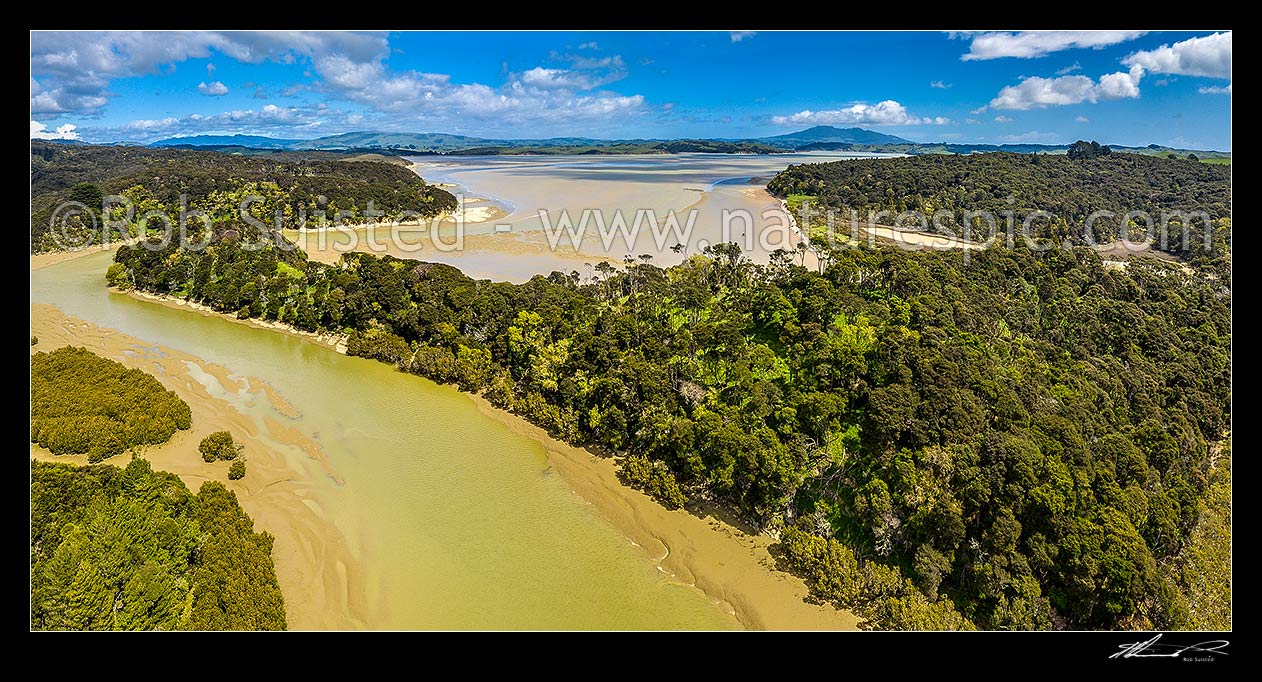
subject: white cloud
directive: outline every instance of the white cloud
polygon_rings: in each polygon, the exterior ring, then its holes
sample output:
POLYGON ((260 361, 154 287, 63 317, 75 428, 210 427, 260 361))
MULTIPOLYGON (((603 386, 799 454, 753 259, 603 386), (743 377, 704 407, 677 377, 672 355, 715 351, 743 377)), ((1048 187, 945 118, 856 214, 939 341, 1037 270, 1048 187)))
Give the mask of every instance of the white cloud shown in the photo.
MULTIPOLYGON (((308 81, 275 88, 283 98, 308 90, 322 93, 328 100, 350 103, 349 111, 334 110, 327 105, 249 109, 134 122, 132 126, 79 128, 88 139, 113 140, 127 137, 223 132, 284 133, 284 126, 318 126, 318 132, 343 132, 349 125, 387 130, 439 130, 466 131, 476 124, 482 132, 531 126, 559 134, 598 134, 609 129, 609 122, 646 112, 644 96, 605 91, 601 88, 626 77, 628 68, 621 56, 592 53, 598 46, 587 42, 584 54, 550 54, 548 63, 515 74, 504 67, 502 84, 454 83, 449 75, 389 68, 391 50, 386 33, 296 32, 87 32, 68 34, 32 32, 30 99, 33 119, 42 120, 70 115, 96 117, 112 96, 107 89, 113 80, 155 73, 184 60, 217 55, 253 64, 269 61, 304 64, 308 81), (352 115, 360 115, 359 123, 348 122, 352 115)), ((198 89, 206 95, 225 94, 229 87, 208 77, 198 89)), ((255 99, 267 97, 268 90, 253 90, 255 99)))
POLYGON ((48 130, 45 125, 33 120, 30 123, 30 139, 51 140, 76 140, 80 139, 79 134, 75 131, 77 127, 73 124, 65 124, 58 127, 54 130, 48 130))
POLYGON ((524 72, 518 76, 519 81, 528 86, 547 89, 556 88, 581 91, 590 90, 626 77, 625 65, 620 56, 597 60, 577 59, 571 60, 572 65, 579 65, 575 68, 567 69, 536 67, 524 72))
POLYGON ((951 84, 945 83, 940 80, 935 80, 930 82, 930 87, 937 89, 947 89, 953 86, 951 84))
POLYGON ((216 67, 214 63, 208 63, 206 67, 207 74, 207 78, 213 78, 214 72, 216 71, 216 67))
POLYGON ((758 33, 755 31, 731 31, 730 36, 731 42, 736 43, 740 42, 748 38, 754 37, 758 33))
POLYGON ((1198 88, 1198 93, 1203 94, 1225 94, 1230 95, 1232 86, 1230 84, 1224 87, 1214 86, 1207 86, 1198 88))
POLYGON ((1228 32, 1193 38, 1152 50, 1135 52, 1121 61, 1128 66, 1138 66, 1155 73, 1222 78, 1231 78, 1232 31, 1228 32))
POLYGON ((1089 119, 1085 116, 1080 115, 1075 117, 1075 122, 1080 123, 1089 123, 1089 119))
POLYGON ((562 69, 556 69, 536 67, 521 74, 521 81, 528 85, 545 88, 556 88, 587 89, 592 86, 587 82, 585 74, 562 69))
POLYGON ((1074 64, 1067 66, 1056 71, 1056 75, 1061 76, 1069 74, 1082 69, 1082 67, 1079 62, 1075 61, 1074 64))
MULTIPOLYGON (((32 77, 30 81, 30 107, 32 115, 46 117, 69 112, 78 112, 93 114, 106 104, 108 100, 103 94, 94 94, 98 91, 92 86, 83 87, 68 85, 49 87, 42 84, 32 77)), ((99 91, 103 93, 105 84, 101 82, 99 91)))
POLYGON ((921 118, 910 114, 904 106, 895 100, 885 100, 874 105, 856 104, 842 109, 817 111, 805 110, 786 116, 774 116, 771 122, 778 125, 825 124, 868 125, 945 125, 950 123, 949 119, 942 117, 929 117, 921 118))
POLYGON ((1108 100, 1113 99, 1123 99, 1136 98, 1140 97, 1139 82, 1143 78, 1144 70, 1139 66, 1132 66, 1129 72, 1117 72, 1101 76, 1096 90, 1099 98, 1108 100))
POLYGON ((590 42, 585 42, 578 45, 578 49, 584 49, 599 50, 600 48, 596 41, 588 41, 590 42))
POLYGON ((980 124, 982 122, 978 120, 971 118, 966 118, 964 121, 965 124, 972 125, 980 124))
POLYGON ((1071 75, 1053 78, 1033 77, 1026 78, 1016 85, 1004 87, 986 107, 1004 110, 1027 110, 1033 108, 1041 108, 1117 99, 1136 98, 1140 96, 1139 83, 1143 75, 1143 68, 1134 65, 1129 72, 1118 72, 1102 76, 1098 83, 1087 76, 1071 75))
POLYGON ((1093 96, 1096 85, 1092 79, 1085 76, 1074 75, 1049 79, 1040 77, 1030 77, 1023 80, 1017 85, 1004 87, 987 106, 998 109, 1025 110, 1034 107, 1043 107, 1051 105, 1064 105, 1080 103, 1093 96))
POLYGON ((95 116, 109 101, 108 85, 112 80, 156 73, 163 67, 190 59, 210 57, 212 49, 239 61, 256 64, 268 60, 288 62, 318 54, 341 53, 357 61, 380 59, 388 54, 386 34, 330 31, 292 32, 283 31, 225 32, 203 31, 122 31, 76 32, 33 31, 30 38, 32 83, 31 110, 34 115, 45 117, 68 113, 95 116))
POLYGON ((326 124, 350 122, 343 112, 321 104, 303 107, 284 107, 268 104, 258 109, 234 110, 213 114, 192 114, 188 116, 133 120, 123 125, 95 128, 91 130, 94 139, 111 141, 123 139, 141 141, 149 141, 169 137, 178 137, 201 134, 220 134, 301 135, 304 130, 311 136, 325 134, 326 124))
POLYGON ((198 93, 208 96, 222 96, 228 94, 229 90, 222 82, 214 81, 210 83, 202 82, 197 86, 198 93))
POLYGON ((1051 53, 1073 48, 1100 48, 1128 41, 1144 35, 1146 31, 1086 31, 1033 31, 1011 32, 986 32, 971 34, 970 51, 962 56, 962 60, 984 60, 1009 57, 1024 58, 1037 58, 1051 53))
POLYGON ((999 115, 994 118, 995 122, 1003 124, 1009 123, 1013 121, 1014 119, 1003 115, 999 115))

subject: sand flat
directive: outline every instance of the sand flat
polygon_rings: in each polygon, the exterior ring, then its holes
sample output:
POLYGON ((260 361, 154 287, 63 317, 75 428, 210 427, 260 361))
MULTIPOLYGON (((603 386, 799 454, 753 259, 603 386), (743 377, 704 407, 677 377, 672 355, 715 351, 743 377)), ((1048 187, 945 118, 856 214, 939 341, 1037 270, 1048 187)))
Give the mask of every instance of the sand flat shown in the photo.
MULTIPOLYGON (((272 443, 291 446, 310 452, 314 468, 335 474, 319 455, 317 443, 290 428, 261 431, 253 420, 224 399, 214 396, 201 379, 207 375, 241 388, 222 367, 181 352, 159 347, 160 353, 137 352, 158 347, 116 331, 102 328, 65 314, 49 304, 30 305, 32 333, 40 339, 30 352, 46 352, 65 345, 83 346, 103 356, 154 374, 167 388, 176 392, 192 408, 192 429, 177 432, 168 443, 145 448, 142 453, 156 468, 177 474, 194 493, 205 480, 218 480, 235 492, 244 510, 254 519, 256 530, 270 532, 275 538, 273 558, 285 602, 290 630, 363 628, 367 616, 362 584, 357 584, 358 563, 341 532, 303 502, 319 494, 306 472, 296 470, 272 443), (212 431, 229 429, 245 446, 248 474, 239 481, 227 480, 228 462, 205 463, 196 449, 200 440, 212 431)), ((55 456, 32 443, 32 458, 86 465, 86 456, 55 456)), ((124 467, 129 458, 124 454, 103 462, 124 467)))
POLYGON ((666 509, 645 494, 621 483, 613 460, 557 440, 541 428, 512 413, 496 408, 480 396, 470 396, 480 410, 514 431, 543 443, 549 463, 580 496, 592 504, 597 513, 657 561, 660 570, 676 581, 694 586, 728 609, 747 630, 858 630, 859 619, 852 613, 806 601, 809 593, 804 580, 774 568, 775 562, 768 549, 775 542, 764 534, 751 534, 709 513, 695 514, 688 511, 666 509))

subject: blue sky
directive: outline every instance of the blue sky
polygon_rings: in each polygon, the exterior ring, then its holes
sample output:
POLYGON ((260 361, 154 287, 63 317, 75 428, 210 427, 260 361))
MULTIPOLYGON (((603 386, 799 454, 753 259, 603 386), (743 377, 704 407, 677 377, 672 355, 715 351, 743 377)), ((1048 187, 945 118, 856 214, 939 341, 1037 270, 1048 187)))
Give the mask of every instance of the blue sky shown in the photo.
POLYGON ((1065 143, 1083 138, 1124 145, 1157 144, 1230 150, 1231 32, 1051 31, 1027 32, 687 32, 183 32, 31 33, 31 137, 146 142, 171 136, 239 133, 305 139, 355 130, 445 132, 487 137, 759 137, 820 125, 858 126, 921 141, 1065 143))

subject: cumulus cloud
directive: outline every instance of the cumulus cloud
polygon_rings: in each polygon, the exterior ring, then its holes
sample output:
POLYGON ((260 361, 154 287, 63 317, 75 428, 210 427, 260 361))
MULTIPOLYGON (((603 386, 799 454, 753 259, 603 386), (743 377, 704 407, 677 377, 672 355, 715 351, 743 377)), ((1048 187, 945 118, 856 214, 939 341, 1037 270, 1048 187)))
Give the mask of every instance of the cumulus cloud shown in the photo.
POLYGON ((1075 117, 1075 122, 1080 123, 1088 123, 1090 119, 1085 116, 1080 115, 1075 117))
POLYGON ((587 49, 596 50, 600 49, 598 43, 595 41, 590 41, 588 42, 581 43, 578 45, 578 49, 587 49))
POLYGON ((771 122, 778 125, 827 124, 862 125, 943 125, 951 123, 949 119, 942 117, 928 117, 920 118, 909 113, 905 106, 894 100, 885 100, 874 105, 864 104, 856 104, 842 109, 813 111, 805 110, 786 116, 774 116, 771 122))
POLYGON ((43 124, 33 120, 30 123, 30 139, 51 140, 76 140, 80 139, 79 133, 76 132, 76 126, 72 124, 66 124, 59 126, 54 130, 50 130, 43 124))
POLYGON ((520 82, 528 86, 547 89, 589 90, 624 78, 626 73, 620 58, 615 65, 607 65, 585 69, 565 69, 536 67, 522 73, 519 77, 520 82))
POLYGON ((994 118, 995 122, 1003 124, 1009 123, 1013 121, 1014 119, 1003 115, 999 115, 994 118))
MULTIPOLYGON (((123 125, 101 127, 90 129, 94 138, 104 140, 122 139, 144 141, 200 134, 256 134, 260 135, 293 134, 302 135, 304 131, 313 136, 324 133, 329 123, 342 123, 347 118, 343 112, 322 103, 304 107, 284 107, 268 104, 258 109, 232 110, 215 114, 192 114, 187 116, 132 120, 123 125)), ((335 126, 334 133, 343 131, 335 126)))
POLYGON ((31 110, 39 118, 69 113, 95 117, 109 101, 108 84, 115 79, 157 73, 161 68, 190 59, 210 57, 212 49, 240 62, 257 63, 269 60, 287 62, 317 54, 340 53, 360 62, 383 58, 388 52, 386 33, 318 31, 307 32, 275 31, 234 32, 194 31, 156 32, 134 31, 84 32, 35 31, 31 33, 31 110))
POLYGON ((282 107, 270 103, 258 109, 233 110, 216 114, 193 114, 188 116, 135 120, 121 126, 91 128, 85 131, 92 139, 149 141, 167 137, 200 134, 251 134, 296 137, 315 137, 359 129, 386 130, 463 130, 474 124, 487 131, 510 120, 514 126, 526 122, 541 130, 548 129, 571 131, 577 126, 593 133, 607 128, 607 121, 642 114, 646 107, 641 95, 623 96, 607 93, 577 94, 559 90, 537 90, 518 84, 497 89, 481 84, 465 84, 424 92, 415 111, 403 116, 396 112, 377 113, 345 110, 323 104, 282 107))
POLYGON ((1026 78, 1016 85, 1004 87, 987 106, 994 109, 1007 110, 1021 110, 1078 104, 1085 102, 1095 103, 1100 100, 1112 100, 1140 97, 1139 83, 1143 76, 1143 68, 1133 65, 1128 72, 1118 72, 1104 75, 1097 82, 1086 76, 1072 75, 1053 78, 1033 77, 1026 78))
POLYGON ((730 31, 730 38, 731 42, 736 43, 740 42, 746 39, 754 37, 758 33, 755 31, 730 31))
POLYGON ((1105 31, 1082 30, 1074 31, 983 32, 967 34, 971 39, 969 52, 960 57, 966 61, 1013 57, 1018 58, 1035 58, 1072 48, 1101 48, 1135 39, 1143 35, 1147 31, 1105 31))
POLYGON ((103 94, 105 83, 83 85, 75 84, 66 84, 54 86, 42 84, 33 77, 30 80, 30 107, 32 115, 39 117, 47 117, 69 112, 94 114, 109 101, 103 94))
POLYGON ((1139 82, 1144 74, 1143 68, 1138 66, 1132 66, 1128 72, 1117 72, 1101 76, 1096 91, 1100 99, 1123 99, 1136 98, 1140 97, 1139 82))
MULTIPOLYGON (((322 93, 331 102, 346 102, 363 111, 333 116, 328 110, 315 115, 318 120, 294 121, 291 125, 321 125, 321 132, 346 125, 351 114, 383 129, 466 129, 471 122, 480 120, 492 127, 505 124, 493 117, 511 114, 513 126, 540 124, 564 129, 586 126, 588 130, 603 130, 609 120, 643 111, 644 98, 599 89, 628 75, 622 56, 593 56, 594 43, 584 43, 585 55, 550 54, 548 63, 516 74, 504 69, 504 82, 497 86, 478 83, 454 83, 449 75, 389 68, 391 50, 385 32, 95 32, 64 35, 50 32, 32 33, 31 100, 33 119, 52 118, 62 115, 96 116, 109 100, 108 85, 112 80, 149 74, 188 59, 210 57, 214 53, 246 63, 276 62, 308 64, 305 75, 311 80, 278 90, 285 98, 304 90, 322 93)), ((307 108, 264 109, 185 117, 174 121, 142 121, 127 133, 173 129, 175 133, 195 128, 197 132, 246 132, 245 125, 281 127, 281 111, 311 111, 307 108)), ((227 86, 208 77, 198 90, 209 96, 226 94, 227 86)), ((108 138, 121 131, 96 126, 91 135, 108 138)), ((268 91, 257 88, 252 96, 265 99, 268 91)))
POLYGON ((1232 31, 1228 31, 1186 40, 1152 50, 1135 52, 1123 59, 1122 64, 1129 66, 1138 66, 1155 73, 1222 78, 1231 78, 1232 31))
POLYGON ((202 82, 196 87, 199 93, 206 96, 222 96, 228 94, 229 90, 222 82, 214 81, 210 83, 202 82))
POLYGON ((935 80, 930 82, 930 87, 937 89, 947 89, 953 86, 951 84, 945 83, 940 80, 935 80))
POLYGON ((1081 64, 1075 60, 1074 64, 1059 69, 1055 72, 1057 76, 1061 76, 1065 75, 1081 70, 1082 68, 1081 64))
POLYGON ((1198 93, 1203 94, 1224 94, 1231 95, 1231 86, 1230 84, 1224 87, 1212 86, 1207 86, 1198 88, 1198 93))

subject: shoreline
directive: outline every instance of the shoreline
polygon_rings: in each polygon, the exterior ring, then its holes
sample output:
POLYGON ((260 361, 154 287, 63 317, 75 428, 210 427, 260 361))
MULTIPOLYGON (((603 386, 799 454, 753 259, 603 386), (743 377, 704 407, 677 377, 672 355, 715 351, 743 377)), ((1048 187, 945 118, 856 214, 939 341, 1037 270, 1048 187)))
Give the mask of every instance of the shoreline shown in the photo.
POLYGON ((30 270, 32 271, 85 256, 97 254, 106 251, 115 251, 119 248, 140 242, 138 237, 105 245, 98 245, 69 250, 57 251, 48 251, 30 255, 30 270))
MULTIPOLYGON (((810 594, 803 579, 776 569, 768 548, 774 541, 764 534, 752 535, 711 515, 699 516, 687 511, 666 509, 640 491, 626 486, 618 478, 614 461, 553 438, 546 431, 519 416, 492 406, 484 397, 447 386, 474 402, 482 413, 542 445, 548 461, 577 495, 592 505, 597 514, 636 546, 671 580, 695 587, 734 616, 742 628, 754 630, 858 630, 858 618, 849 612, 805 601, 810 594)), ((290 333, 330 349, 337 349, 313 333, 289 329, 282 323, 262 324, 211 310, 205 306, 145 292, 125 292, 159 304, 195 310, 239 323, 250 323, 259 328, 290 333)))
POLYGON ((218 317, 257 328, 282 332, 305 339, 344 355, 346 355, 348 336, 324 333, 309 332, 279 321, 260 320, 253 318, 238 318, 234 315, 217 311, 206 305, 167 295, 135 290, 123 290, 113 287, 108 287, 111 292, 135 297, 170 307, 197 311, 205 315, 218 317))
POLYGON ((583 448, 560 441, 522 417, 492 405, 481 395, 462 392, 485 414, 519 434, 535 440, 544 448, 549 466, 556 470, 576 494, 591 504, 597 514, 643 551, 645 557, 657 564, 659 570, 672 581, 698 589, 736 619, 745 630, 859 630, 857 616, 830 606, 806 602, 809 592, 803 579, 776 569, 768 548, 774 541, 766 534, 750 534, 708 513, 701 515, 685 510, 668 510, 644 493, 621 483, 613 457, 601 457, 583 448))
POLYGON ((469 225, 475 225, 499 220, 509 216, 508 212, 495 205, 466 206, 469 204, 480 204, 484 202, 490 203, 490 200, 482 197, 469 198, 455 211, 441 213, 428 219, 351 224, 343 223, 311 228, 301 227, 289 230, 301 234, 328 232, 347 233, 363 230, 382 229, 428 228, 462 222, 469 225))
MULTIPOLYGON (((154 469, 176 473, 194 495, 204 481, 218 480, 236 495, 258 530, 274 535, 273 564, 284 598, 289 630, 363 629, 370 618, 362 568, 345 535, 320 513, 320 477, 339 478, 316 443, 283 422, 293 419, 294 409, 274 387, 254 377, 233 374, 229 368, 74 317, 49 304, 30 304, 31 329, 40 342, 30 348, 32 354, 70 345, 85 347, 106 358, 149 372, 190 406, 193 417, 191 429, 176 432, 167 443, 139 448, 138 453, 150 461, 154 469), (197 450, 200 439, 211 432, 228 429, 245 447, 248 475, 236 481, 227 479, 228 462, 205 463, 197 450), (235 402, 239 400, 243 406, 263 404, 271 407, 278 417, 251 418, 235 402), (220 387, 227 396, 218 397, 220 387)), ((30 458, 85 466, 87 455, 54 455, 32 442, 30 458)), ((102 464, 125 467, 129 460, 126 453, 103 460, 102 464)))

